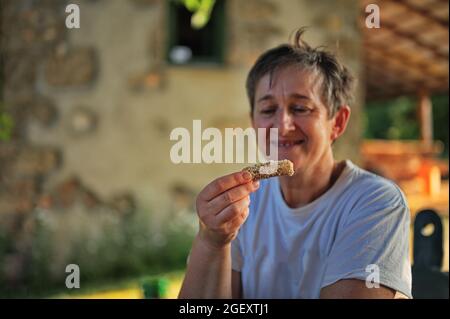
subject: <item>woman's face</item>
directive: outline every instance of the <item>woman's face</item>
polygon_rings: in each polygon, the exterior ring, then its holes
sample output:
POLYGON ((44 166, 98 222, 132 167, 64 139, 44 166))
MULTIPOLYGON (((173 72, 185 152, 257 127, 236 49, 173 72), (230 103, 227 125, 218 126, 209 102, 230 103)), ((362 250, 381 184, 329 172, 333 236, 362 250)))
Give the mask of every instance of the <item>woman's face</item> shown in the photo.
MULTIPOLYGON (((297 172, 302 171, 320 164, 330 159, 332 142, 335 137, 333 133, 334 120, 328 118, 328 112, 321 98, 321 78, 310 71, 301 70, 294 67, 284 67, 272 75, 272 83, 270 83, 270 75, 268 74, 261 78, 256 87, 255 96, 255 101, 252 119, 253 128, 278 128, 278 158, 292 161, 297 172)), ((267 130, 266 139, 269 140, 269 130, 267 130)))

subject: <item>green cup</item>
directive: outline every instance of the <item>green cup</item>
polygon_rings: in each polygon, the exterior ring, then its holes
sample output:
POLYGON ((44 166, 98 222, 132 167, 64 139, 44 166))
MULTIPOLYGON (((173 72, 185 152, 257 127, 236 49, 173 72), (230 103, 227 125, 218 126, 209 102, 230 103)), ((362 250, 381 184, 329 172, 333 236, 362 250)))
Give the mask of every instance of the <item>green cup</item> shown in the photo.
POLYGON ((169 283, 167 279, 163 278, 151 278, 142 281, 141 286, 143 293, 145 299, 160 299, 165 298, 165 297, 167 293, 167 288, 169 283))

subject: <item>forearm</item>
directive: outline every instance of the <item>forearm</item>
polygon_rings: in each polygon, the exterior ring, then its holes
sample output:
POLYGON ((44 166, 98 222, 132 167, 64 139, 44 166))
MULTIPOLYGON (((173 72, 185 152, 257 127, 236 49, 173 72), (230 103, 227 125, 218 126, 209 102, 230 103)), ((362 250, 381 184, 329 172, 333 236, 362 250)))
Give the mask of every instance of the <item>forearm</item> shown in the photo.
POLYGON ((179 298, 187 298, 191 299, 200 298, 232 298, 231 259, 231 245, 229 244, 221 248, 215 248, 206 244, 197 236, 194 240, 190 255, 184 280, 179 294, 179 298))

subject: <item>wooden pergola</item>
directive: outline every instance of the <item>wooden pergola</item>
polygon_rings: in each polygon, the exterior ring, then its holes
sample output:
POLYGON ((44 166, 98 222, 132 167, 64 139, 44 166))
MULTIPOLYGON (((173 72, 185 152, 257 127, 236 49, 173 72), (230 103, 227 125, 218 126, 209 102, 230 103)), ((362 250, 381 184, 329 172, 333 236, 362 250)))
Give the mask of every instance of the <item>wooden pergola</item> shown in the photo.
POLYGON ((443 94, 448 93, 449 85, 449 29, 449 0, 361 0, 362 29, 364 42, 364 65, 365 69, 366 101, 383 100, 389 99, 404 95, 418 97, 418 112, 421 124, 422 140, 425 144, 431 145, 433 139, 432 130, 432 110, 429 96, 435 94, 443 94), (365 22, 366 14, 365 9, 368 4, 376 4, 380 9, 380 28, 365 28, 365 22))

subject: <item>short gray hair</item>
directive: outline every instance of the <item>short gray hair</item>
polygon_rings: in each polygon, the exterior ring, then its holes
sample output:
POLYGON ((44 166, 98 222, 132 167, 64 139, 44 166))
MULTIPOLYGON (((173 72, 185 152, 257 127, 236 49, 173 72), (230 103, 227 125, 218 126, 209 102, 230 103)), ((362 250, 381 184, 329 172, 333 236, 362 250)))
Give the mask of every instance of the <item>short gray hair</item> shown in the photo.
POLYGON ((265 52, 260 56, 251 69, 248 75, 246 83, 246 88, 251 108, 251 114, 253 114, 256 87, 260 79, 267 74, 273 75, 274 72, 284 67, 291 66, 295 66, 316 72, 322 77, 322 96, 328 110, 328 114, 330 118, 334 116, 339 108, 343 105, 349 104, 353 98, 354 78, 348 69, 343 64, 338 61, 336 55, 323 49, 323 47, 313 48, 301 38, 306 28, 301 28, 296 31, 293 44, 284 44, 271 49, 265 52))

